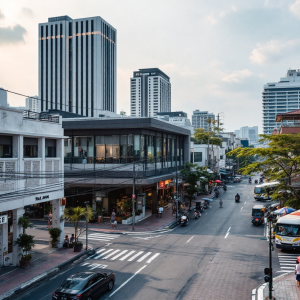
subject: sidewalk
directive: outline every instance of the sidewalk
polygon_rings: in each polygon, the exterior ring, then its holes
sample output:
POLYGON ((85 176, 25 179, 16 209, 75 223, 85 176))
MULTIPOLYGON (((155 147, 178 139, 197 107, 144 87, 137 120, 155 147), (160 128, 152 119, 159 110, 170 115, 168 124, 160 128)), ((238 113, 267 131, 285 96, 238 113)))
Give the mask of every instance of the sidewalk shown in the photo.
POLYGON ((86 254, 86 251, 79 252, 73 252, 73 249, 69 248, 62 248, 60 249, 50 248, 44 245, 36 244, 32 252, 33 258, 28 268, 12 267, 4 267, 0 268, 0 299, 8 299, 10 296, 13 300, 17 293, 35 282, 44 278, 63 267, 67 264, 71 264, 73 261, 86 254))
MULTIPOLYGON (((300 298, 300 288, 297 288, 296 283, 295 276, 296 276, 293 271, 292 273, 286 273, 282 275, 275 278, 274 277, 272 296, 276 298, 276 300, 299 300, 300 298)), ((269 291, 269 285, 266 283, 262 285, 257 289, 256 298, 254 293, 252 293, 252 299, 255 300, 263 300, 268 299, 269 291)))

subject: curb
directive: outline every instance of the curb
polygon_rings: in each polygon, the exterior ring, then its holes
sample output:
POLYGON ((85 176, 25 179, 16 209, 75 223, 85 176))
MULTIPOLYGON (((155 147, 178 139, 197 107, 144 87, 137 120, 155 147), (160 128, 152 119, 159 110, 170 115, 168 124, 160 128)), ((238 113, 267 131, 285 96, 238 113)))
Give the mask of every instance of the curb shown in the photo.
POLYGON ((64 262, 52 269, 35 277, 30 280, 19 285, 16 288, 12 289, 1 296, 0 295, 0 300, 16 299, 16 295, 17 295, 22 292, 31 287, 36 283, 41 282, 39 281, 43 280, 57 272, 67 266, 67 265, 72 263, 80 258, 85 255, 91 255, 95 253, 95 250, 91 249, 89 250, 85 251, 68 260, 64 262))
MULTIPOLYGON (((264 300, 264 298, 263 293, 265 288, 267 287, 268 283, 264 283, 257 288, 252 290, 252 300, 264 300), (257 297, 255 298, 253 298, 253 296, 256 294, 257 297), (257 290, 257 294, 256 292, 253 292, 257 290)), ((285 273, 274 278, 273 277, 273 282, 278 280, 282 278, 282 277, 289 276, 289 275, 294 272, 287 272, 285 273)))

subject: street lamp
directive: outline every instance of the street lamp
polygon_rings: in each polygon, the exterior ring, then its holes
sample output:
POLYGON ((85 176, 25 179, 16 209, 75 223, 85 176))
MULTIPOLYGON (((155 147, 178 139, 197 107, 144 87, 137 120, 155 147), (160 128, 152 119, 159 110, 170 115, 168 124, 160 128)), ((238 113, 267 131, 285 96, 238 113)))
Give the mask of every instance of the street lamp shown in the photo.
MULTIPOLYGON (((88 217, 86 214, 86 252, 88 249, 88 221, 87 217, 88 217)), ((88 207, 89 201, 85 201, 84 203, 86 206, 86 212, 88 211, 88 207)))

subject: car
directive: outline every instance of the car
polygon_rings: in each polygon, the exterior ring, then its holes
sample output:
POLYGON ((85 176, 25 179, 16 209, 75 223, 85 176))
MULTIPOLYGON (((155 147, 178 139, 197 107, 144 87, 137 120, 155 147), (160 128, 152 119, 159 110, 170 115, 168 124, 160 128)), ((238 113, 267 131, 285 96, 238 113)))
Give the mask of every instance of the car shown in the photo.
POLYGON ((241 182, 243 180, 243 176, 241 175, 236 175, 235 177, 240 179, 241 182))
POLYGON ((241 178, 237 176, 235 177, 233 182, 236 183, 237 182, 241 182, 241 178))
POLYGON ((115 273, 111 271, 101 272, 92 272, 79 272, 72 275, 67 278, 61 285, 58 289, 56 289, 52 296, 52 300, 71 300, 75 299, 86 300, 94 300, 99 298, 101 294, 102 294, 108 290, 112 290, 115 282, 115 273))

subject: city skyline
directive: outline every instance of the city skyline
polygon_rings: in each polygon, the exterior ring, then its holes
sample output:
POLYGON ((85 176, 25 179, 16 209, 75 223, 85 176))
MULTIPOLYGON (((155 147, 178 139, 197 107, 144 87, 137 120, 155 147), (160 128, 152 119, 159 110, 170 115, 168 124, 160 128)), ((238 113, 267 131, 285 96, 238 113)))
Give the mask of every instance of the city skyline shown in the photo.
MULTIPOLYGON (((70 15, 73 19, 100 15, 118 30, 117 87, 117 112, 123 110, 130 114, 130 87, 128 83, 134 69, 157 67, 161 69, 172 79, 172 110, 185 110, 190 118, 193 110, 198 109, 224 113, 225 130, 230 131, 235 130, 237 121, 240 125, 259 126, 259 132, 262 132, 262 112, 256 113, 255 109, 261 106, 261 95, 264 83, 275 81, 289 68, 299 68, 296 63, 299 59, 299 41, 294 29, 300 22, 300 7, 297 0, 279 1, 253 1, 246 3, 235 0, 225 2, 216 0, 209 3, 202 1, 193 1, 187 6, 181 1, 166 1, 160 6, 160 10, 155 9, 155 3, 141 3, 137 1, 130 1, 125 4, 116 0, 109 3, 88 1, 82 6, 81 2, 71 1, 43 3, 43 7, 34 1, 20 1, 2 3, 0 18, 0 55, 5 58, 2 63, 2 71, 0 77, 0 85, 6 89, 34 96, 38 91, 38 33, 37 24, 45 21, 49 16, 70 15), (124 14, 129 2, 133 8, 124 14), (184 22, 178 22, 179 14, 184 22), (172 10, 168 9, 172 3, 172 10)), ((24 105, 24 98, 8 94, 8 102, 13 106, 24 105)))

